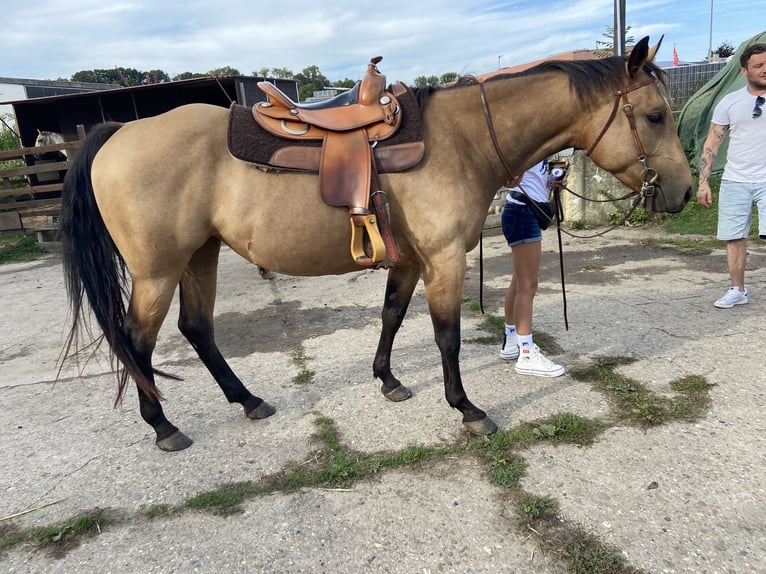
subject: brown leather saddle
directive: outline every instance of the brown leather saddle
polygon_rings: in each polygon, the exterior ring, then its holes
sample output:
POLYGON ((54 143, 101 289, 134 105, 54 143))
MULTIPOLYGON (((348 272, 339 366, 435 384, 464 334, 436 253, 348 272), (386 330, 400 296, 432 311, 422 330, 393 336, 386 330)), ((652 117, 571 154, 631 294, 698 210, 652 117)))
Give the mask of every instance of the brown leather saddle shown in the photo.
POLYGON ((380 154, 374 151, 378 144, 393 137, 402 125, 403 115, 399 97, 412 95, 404 84, 395 84, 386 90, 384 77, 376 67, 382 57, 372 59, 362 80, 349 91, 317 104, 297 104, 272 84, 264 81, 257 84, 269 96, 269 101, 256 104, 252 110, 252 116, 259 126, 276 137, 290 142, 274 149, 268 164, 280 168, 319 171, 321 197, 329 205, 348 208, 352 233, 350 249, 353 259, 361 266, 378 265, 386 258, 386 265, 398 261, 398 252, 391 233, 387 197, 380 188, 376 158, 383 164, 381 172, 401 171, 419 163, 424 153, 422 138, 415 142, 403 142, 380 154))

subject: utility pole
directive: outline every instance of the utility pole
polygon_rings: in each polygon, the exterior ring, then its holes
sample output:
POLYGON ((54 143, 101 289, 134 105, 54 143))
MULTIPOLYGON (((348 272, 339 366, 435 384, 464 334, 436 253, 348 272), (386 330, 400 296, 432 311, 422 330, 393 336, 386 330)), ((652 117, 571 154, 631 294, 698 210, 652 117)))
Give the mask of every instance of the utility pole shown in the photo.
POLYGON ((710 12, 709 35, 709 47, 708 49, 707 60, 709 64, 712 60, 712 43, 713 21, 713 0, 710 0, 710 12))
POLYGON ((614 40, 613 44, 614 48, 614 54, 617 56, 623 56, 625 53, 625 20, 626 4, 625 0, 614 0, 614 40))

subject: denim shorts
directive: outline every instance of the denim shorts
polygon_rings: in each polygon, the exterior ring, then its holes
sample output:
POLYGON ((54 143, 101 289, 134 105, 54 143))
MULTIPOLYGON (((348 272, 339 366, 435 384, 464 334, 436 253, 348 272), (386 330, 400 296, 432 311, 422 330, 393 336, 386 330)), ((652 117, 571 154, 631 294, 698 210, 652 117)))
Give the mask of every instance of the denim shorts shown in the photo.
POLYGON ((766 235, 766 182, 756 183, 742 183, 722 179, 720 187, 718 213, 717 239, 722 240, 732 240, 746 238, 749 233, 751 223, 753 204, 758 205, 759 219, 759 235, 766 235))
POLYGON ((512 247, 519 244, 539 242, 542 241, 542 233, 537 219, 530 206, 510 202, 506 202, 501 217, 501 224, 503 233, 508 243, 508 245, 512 247))

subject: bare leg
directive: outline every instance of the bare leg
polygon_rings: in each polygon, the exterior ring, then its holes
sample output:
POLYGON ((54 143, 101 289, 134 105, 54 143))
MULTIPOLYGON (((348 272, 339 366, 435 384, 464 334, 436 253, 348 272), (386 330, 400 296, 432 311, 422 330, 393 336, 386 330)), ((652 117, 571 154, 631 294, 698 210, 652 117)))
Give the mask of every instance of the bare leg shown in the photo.
POLYGON ((745 289, 744 285, 746 258, 746 238, 727 241, 727 262, 732 286, 738 287, 742 291, 745 289))
POLYGON ((538 280, 541 257, 541 241, 516 245, 512 247, 513 263, 513 275, 511 283, 506 291, 505 302, 505 323, 516 325, 516 331, 521 335, 528 335, 532 333, 533 302, 538 286, 538 280))

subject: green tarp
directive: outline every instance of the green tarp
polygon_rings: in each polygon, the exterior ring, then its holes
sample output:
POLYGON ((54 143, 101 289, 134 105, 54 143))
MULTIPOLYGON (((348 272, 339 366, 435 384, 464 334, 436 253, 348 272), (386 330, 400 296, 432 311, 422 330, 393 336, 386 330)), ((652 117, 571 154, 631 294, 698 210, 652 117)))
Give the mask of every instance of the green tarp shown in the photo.
MULTIPOLYGON (((712 79, 690 97, 682 109, 678 122, 678 132, 681 143, 687 155, 691 160, 692 168, 697 172, 702 148, 709 130, 713 109, 723 96, 746 85, 746 79, 740 74, 740 55, 748 47, 757 43, 766 43, 766 32, 762 32, 741 44, 729 61, 712 79)), ((714 168, 713 173, 722 171, 726 158, 728 147, 728 135, 724 140, 719 150, 714 168)))

